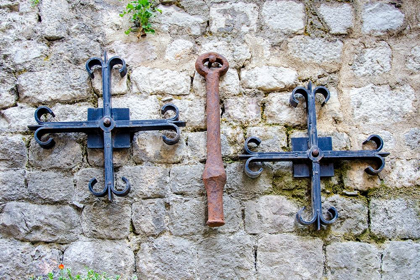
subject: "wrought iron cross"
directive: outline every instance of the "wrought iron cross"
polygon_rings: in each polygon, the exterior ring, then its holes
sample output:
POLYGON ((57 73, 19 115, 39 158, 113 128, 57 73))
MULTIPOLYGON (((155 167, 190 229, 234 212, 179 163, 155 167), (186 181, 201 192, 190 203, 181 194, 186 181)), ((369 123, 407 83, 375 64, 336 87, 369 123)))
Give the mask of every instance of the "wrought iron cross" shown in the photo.
POLYGON ((111 72, 114 66, 121 65, 119 72, 121 77, 125 76, 127 72, 125 61, 118 57, 112 57, 108 61, 106 51, 104 54, 104 60, 95 57, 88 60, 86 64, 86 68, 90 78, 94 79, 93 68, 96 66, 101 67, 102 71, 103 99, 103 108, 88 108, 88 120, 80 122, 43 122, 41 119, 42 115, 48 114, 55 118, 55 115, 51 109, 45 106, 40 106, 35 112, 35 119, 38 125, 31 125, 27 127, 34 132, 34 137, 37 143, 43 148, 49 149, 53 147, 55 143, 52 137, 42 140, 43 135, 54 133, 61 133, 82 132, 88 134, 87 144, 88 148, 104 149, 105 181, 105 186, 102 191, 98 192, 93 189, 94 185, 98 182, 96 178, 92 178, 88 185, 90 191, 97 197, 102 197, 108 194, 109 201, 112 201, 112 194, 119 196, 126 196, 130 190, 130 183, 125 177, 121 177, 125 184, 124 190, 117 190, 114 185, 113 153, 113 149, 129 148, 131 146, 132 134, 139 131, 166 130, 176 131, 176 135, 172 138, 162 136, 164 142, 169 145, 176 144, 180 138, 180 132, 179 127, 184 127, 186 123, 178 120, 179 116, 179 110, 174 104, 165 104, 161 109, 162 115, 169 111, 173 111, 175 115, 169 119, 151 120, 130 120, 129 113, 129 108, 112 108, 111 103, 111 72))
POLYGON ((318 92, 324 96, 324 100, 322 106, 329 100, 330 94, 327 88, 320 86, 312 90, 312 83, 309 82, 308 88, 298 87, 294 89, 290 98, 290 104, 295 108, 299 102, 296 98, 298 94, 302 95, 306 101, 308 137, 291 138, 292 148, 292 152, 271 152, 263 153, 250 151, 249 142, 258 145, 262 142, 258 137, 251 137, 246 140, 244 148, 246 154, 240 155, 240 159, 247 159, 245 166, 245 173, 252 178, 256 178, 262 173, 263 169, 261 168, 257 171, 253 171, 249 168, 251 163, 262 162, 293 161, 294 177, 311 177, 312 191, 311 190, 312 210, 312 217, 309 221, 302 219, 302 213, 305 209, 305 207, 300 210, 296 215, 297 220, 300 224, 305 225, 316 224, 318 230, 320 230, 321 224, 326 225, 333 223, 338 217, 338 211, 333 207, 327 209, 331 219, 326 219, 322 213, 321 191, 320 180, 321 177, 330 177, 334 176, 334 170, 333 161, 341 159, 347 160, 360 159, 367 159, 376 161, 380 167, 375 169, 370 166, 365 169, 368 174, 375 175, 379 173, 385 166, 385 158, 390 153, 380 152, 383 146, 383 141, 379 135, 370 135, 363 144, 372 141, 377 145, 376 150, 342 151, 332 151, 332 137, 318 137, 317 133, 316 118, 315 96, 318 92))

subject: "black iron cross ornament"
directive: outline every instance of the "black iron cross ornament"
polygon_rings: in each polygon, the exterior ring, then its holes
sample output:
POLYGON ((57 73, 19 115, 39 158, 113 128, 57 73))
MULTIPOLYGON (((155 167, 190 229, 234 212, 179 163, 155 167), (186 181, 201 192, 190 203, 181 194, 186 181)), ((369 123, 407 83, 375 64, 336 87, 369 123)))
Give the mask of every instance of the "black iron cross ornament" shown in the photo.
POLYGON ((105 181, 105 186, 101 191, 97 192, 93 188, 97 182, 97 178, 92 178, 88 184, 89 190, 96 196, 101 197, 108 195, 109 200, 112 201, 112 194, 119 196, 126 196, 130 190, 130 183, 125 177, 121 177, 125 184, 124 190, 117 190, 114 185, 113 153, 113 149, 130 148, 132 139, 132 133, 140 131, 165 130, 171 130, 177 132, 173 138, 162 136, 164 142, 169 145, 176 144, 180 138, 180 132, 179 127, 183 127, 187 124, 179 119, 179 110, 174 104, 165 104, 161 109, 162 115, 169 111, 173 111, 175 115, 169 119, 151 120, 130 120, 129 115, 129 108, 112 108, 111 103, 111 72, 114 66, 121 65, 119 72, 122 78, 127 72, 126 64, 124 60, 118 57, 112 57, 108 61, 106 51, 104 54, 104 60, 95 57, 88 60, 86 64, 86 68, 90 78, 94 79, 93 68, 96 66, 101 67, 102 71, 103 99, 103 108, 88 108, 88 120, 80 122, 43 122, 41 119, 42 115, 47 114, 55 116, 52 110, 45 106, 40 106, 35 112, 35 119, 38 125, 32 125, 28 126, 30 130, 35 131, 34 136, 37 143, 43 148, 49 149, 53 147, 55 143, 53 138, 49 137, 42 141, 42 137, 47 134, 56 133, 82 132, 88 134, 87 144, 88 148, 96 148, 104 149, 105 181))
POLYGON ((294 177, 311 177, 312 191, 311 190, 312 210, 312 217, 309 221, 302 219, 302 213, 305 209, 305 207, 296 214, 297 221, 303 225, 316 224, 317 230, 320 230, 321 224, 326 225, 333 223, 338 217, 338 211, 333 207, 327 209, 331 219, 326 219, 322 213, 321 191, 320 180, 321 177, 330 177, 334 176, 334 172, 333 161, 341 159, 345 160, 358 159, 367 159, 377 161, 379 168, 375 169, 370 166, 365 169, 368 174, 375 175, 379 173, 385 166, 385 158, 390 153, 380 152, 383 146, 383 141, 379 135, 371 135, 363 144, 372 141, 377 145, 376 150, 342 151, 332 151, 332 137, 318 137, 317 133, 316 118, 315 96, 318 92, 324 96, 324 100, 322 106, 329 100, 330 94, 327 88, 320 86, 312 90, 312 84, 309 82, 308 88, 298 87, 294 89, 290 98, 290 104, 295 108, 299 102, 296 98, 298 94, 302 95, 306 101, 308 137, 296 138, 291 138, 292 146, 292 152, 272 152, 262 153, 250 151, 249 142, 258 145, 262 142, 258 137, 251 137, 246 140, 244 148, 246 154, 240 155, 240 159, 247 159, 245 166, 245 172, 249 177, 254 178, 258 177, 262 172, 262 167, 257 171, 250 170, 250 164, 260 162, 293 161, 294 177))

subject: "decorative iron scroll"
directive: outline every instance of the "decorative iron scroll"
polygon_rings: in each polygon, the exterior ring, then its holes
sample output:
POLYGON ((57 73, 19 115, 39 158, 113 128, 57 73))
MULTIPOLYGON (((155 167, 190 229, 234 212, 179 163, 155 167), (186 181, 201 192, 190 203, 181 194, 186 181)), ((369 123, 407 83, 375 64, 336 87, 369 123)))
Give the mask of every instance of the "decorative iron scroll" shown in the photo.
POLYGON ((376 144, 376 150, 342 151, 332 151, 332 137, 318 137, 317 132, 316 119, 315 96, 318 92, 324 96, 323 107, 329 99, 330 94, 327 88, 320 86, 312 90, 312 83, 309 82, 308 88, 298 87, 294 89, 290 98, 290 104, 295 108, 299 102, 296 98, 298 94, 302 95, 306 101, 308 137, 296 138, 291 138, 292 148, 292 152, 265 152, 267 153, 254 152, 250 150, 249 143, 259 145, 262 141, 256 137, 251 137, 246 140, 244 148, 246 154, 239 155, 239 158, 247 160, 245 164, 245 172, 249 177, 254 178, 258 177, 262 172, 262 167, 257 171, 250 170, 250 164, 260 162, 293 161, 294 177, 311 177, 312 189, 311 193, 312 207, 312 217, 309 221, 302 218, 302 213, 305 209, 305 207, 296 214, 297 221, 303 225, 316 224, 318 230, 320 230, 321 224, 326 225, 333 223, 338 217, 338 211, 333 207, 327 209, 331 219, 326 219, 322 213, 321 191, 320 180, 321 177, 330 177, 334 176, 334 170, 333 161, 342 159, 349 160, 367 159, 377 161, 379 168, 375 169, 370 166, 365 169, 368 174, 375 175, 379 173, 385 166, 385 157, 390 154, 385 152, 380 152, 383 147, 383 141, 379 135, 370 135, 363 144, 372 141, 376 144))
POLYGON ((43 140, 43 136, 52 133, 61 133, 82 132, 88 134, 87 144, 88 148, 104 149, 105 181, 105 185, 102 191, 97 192, 93 188, 97 182, 97 178, 92 178, 88 185, 90 191, 97 197, 102 197, 108 194, 109 201, 112 201, 112 194, 119 196, 126 196, 130 190, 130 183, 125 177, 121 177, 125 184, 124 190, 117 190, 114 185, 113 153, 113 149, 130 148, 132 139, 132 134, 139 131, 168 130, 176 131, 176 135, 172 138, 163 135, 162 137, 164 142, 169 145, 176 144, 180 138, 180 131, 179 127, 185 127, 186 123, 179 120, 179 110, 174 104, 165 104, 161 109, 162 115, 169 111, 173 111, 175 115, 169 119, 151 120, 130 120, 129 113, 129 108, 112 108, 111 103, 111 72, 114 66, 121 65, 119 72, 121 77, 125 76, 127 72, 125 61, 118 57, 112 57, 108 61, 106 51, 103 60, 95 57, 88 60, 86 64, 87 71, 91 79, 94 79, 93 67, 101 67, 102 71, 103 99, 103 108, 88 108, 88 120, 80 122, 42 122, 41 117, 45 114, 55 116, 52 110, 45 106, 40 106, 35 112, 35 119, 38 125, 31 125, 27 127, 34 132, 34 137, 37 143, 43 148, 49 149, 53 147, 55 143, 53 138, 49 137, 43 140))

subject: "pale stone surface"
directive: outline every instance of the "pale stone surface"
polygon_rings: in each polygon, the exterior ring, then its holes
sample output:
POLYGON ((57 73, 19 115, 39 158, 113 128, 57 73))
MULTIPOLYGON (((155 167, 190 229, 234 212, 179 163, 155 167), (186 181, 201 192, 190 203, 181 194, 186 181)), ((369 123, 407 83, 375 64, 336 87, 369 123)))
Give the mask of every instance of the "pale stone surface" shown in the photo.
MULTIPOLYGON (((149 41, 139 41, 141 42, 136 41, 131 43, 122 41, 111 41, 114 43, 108 48, 113 49, 115 54, 116 54, 125 60, 127 64, 133 67, 136 67, 149 62, 153 61, 157 59, 157 47, 149 41)), ((121 33, 121 30, 116 31, 121 33)))
MULTIPOLYGON (((230 67, 226 74, 221 77, 219 83, 219 91, 220 99, 222 100, 230 97, 239 95, 241 91, 240 90, 240 83, 238 74, 237 70, 230 67)), ((193 89, 195 94, 201 97, 206 97, 206 89, 205 78, 196 72, 195 72, 194 76, 193 85, 193 89)))
POLYGON ((356 76, 361 77, 378 75, 389 72, 391 70, 391 66, 392 50, 386 42, 382 41, 377 43, 375 47, 363 49, 361 52, 355 55, 354 62, 351 67, 354 72, 356 76))
POLYGON ((419 238, 420 234, 419 211, 420 206, 417 200, 413 199, 402 199, 404 198, 388 199, 371 199, 370 205, 371 223, 371 232, 378 236, 388 238, 419 238))
POLYGON ((275 32, 283 33, 288 34, 302 34, 305 26, 304 19, 305 21, 304 4, 302 3, 298 3, 291 1, 269 1, 264 3, 261 13, 263 18, 264 23, 267 27, 275 32))
POLYGON ((248 70, 243 70, 241 73, 241 77, 242 85, 246 88, 254 89, 258 89, 269 92, 279 90, 290 88, 296 84, 297 78, 297 72, 294 70, 289 68, 269 66, 264 66, 262 67, 258 67, 248 70))
POLYGON ((185 12, 174 6, 164 6, 160 5, 158 8, 162 10, 162 14, 158 16, 152 20, 152 24, 156 23, 157 29, 165 32, 174 33, 186 34, 195 36, 200 35, 204 31, 205 27, 205 22, 201 16, 192 16, 185 12))
POLYGON ((29 243, 25 243, 13 240, 0 239, 0 278, 5 280, 22 279, 29 279, 34 276, 43 276, 51 272, 58 273, 58 267, 62 254, 60 250, 54 246, 42 245, 34 246, 29 243))
POLYGON ((420 150, 420 128, 412 128, 404 134, 405 144, 413 150, 418 151, 420 150))
MULTIPOLYGON (((87 159, 88 163, 92 166, 98 166, 103 167, 104 165, 104 153, 103 149, 89 149, 88 147, 87 152, 87 159)), ((113 152, 113 161, 114 167, 120 167, 128 164, 130 159, 130 149, 124 149, 114 149, 113 152)))
MULTIPOLYGON (((135 95, 126 95, 119 97, 112 97, 112 104, 113 108, 129 108, 130 112, 130 119, 135 120, 161 119, 160 111, 161 107, 158 100, 156 96, 147 96, 147 97, 135 95)), ((98 106, 103 108, 103 103, 102 99, 98 99, 98 106)))
POLYGON ((46 70, 35 72, 27 72, 20 75, 17 81, 18 89, 20 100, 34 105, 51 102, 72 102, 86 99, 89 97, 87 80, 88 76, 86 72, 81 69, 70 69, 65 72, 63 70, 57 71, 46 70))
MULTIPOLYGON (((128 90, 127 81, 127 75, 121 78, 118 67, 115 67, 111 74, 111 86, 110 90, 112 95, 117 95, 126 94, 128 90)), ((99 69, 94 71, 94 79, 90 80, 92 81, 92 85, 95 92, 98 96, 103 96, 102 88, 103 86, 102 74, 101 69, 99 69)))
POLYGON ((204 170, 204 165, 200 164, 194 165, 177 165, 172 167, 170 174, 171 190, 174 194, 192 196, 203 195, 205 192, 204 185, 202 179, 202 174, 204 170))
POLYGON ((168 227, 172 234, 178 236, 199 234, 203 233, 206 227, 205 223, 207 220, 205 213, 206 203, 202 198, 189 198, 177 196, 173 196, 170 201, 170 207, 169 214, 170 222, 168 227))
POLYGON ((136 266, 138 275, 140 279, 160 279, 170 277, 172 279, 195 279, 196 269, 198 263, 197 256, 197 249, 195 244, 188 240, 179 237, 163 236, 156 239, 141 244, 141 247, 137 254, 137 259, 136 266))
POLYGON ((351 5, 347 4, 333 5, 325 4, 321 4, 319 11, 325 21, 330 29, 330 34, 348 34, 348 30, 352 28, 354 19, 353 12, 351 5))
POLYGON ((332 206, 338 210, 339 217, 331 226, 331 230, 338 233, 343 234, 349 233, 356 234, 362 234, 368 227, 368 207, 367 202, 356 198, 343 197, 338 195, 334 195, 327 198, 323 204, 325 210, 332 206))
POLYGON ((29 161, 31 165, 38 168, 45 169, 58 168, 69 169, 73 168, 78 165, 82 162, 82 150, 79 144, 75 140, 68 137, 68 135, 59 134, 55 134, 53 137, 56 144, 53 148, 49 149, 43 149, 33 138, 30 144, 29 155, 29 161))
POLYGON ((23 241, 40 242, 47 242, 68 243, 77 240, 81 232, 80 223, 80 217, 78 212, 69 206, 37 205, 21 202, 10 202, 6 204, 0 217, 0 231, 3 235, 10 236, 23 241))
POLYGON ((207 135, 206 132, 195 132, 191 133, 185 133, 186 142, 188 146, 187 156, 189 160, 195 163, 200 162, 205 162, 206 156, 207 158, 206 139, 207 135))
POLYGON ((131 75, 131 79, 133 82, 133 93, 138 93, 139 92, 143 94, 160 94, 183 95, 188 95, 190 91, 191 78, 185 73, 166 69, 164 70, 145 67, 140 67, 133 70, 131 75))
POLYGON ((81 219, 81 223, 84 235, 88 237, 102 239, 123 239, 127 237, 130 232, 131 214, 131 209, 130 205, 123 205, 115 203, 110 203, 107 201, 102 202, 96 202, 91 205, 86 205, 83 209, 81 219))
POLYGON ((6 72, 1 71, 0 74, 0 84, 2 84, 2 86, 0 89, 0 109, 4 109, 13 106, 17 98, 15 91, 15 87, 16 79, 10 74, 6 72))
POLYGON ((93 240, 85 240, 72 243, 65 251, 63 261, 64 264, 71 268, 73 274, 79 273, 86 276, 86 267, 95 271, 105 272, 110 276, 114 276, 118 275, 122 277, 121 279, 130 279, 133 274, 135 265, 134 254, 127 245, 125 241, 93 240))
POLYGON ((222 123, 220 128, 221 132, 221 144, 222 156, 225 157, 230 157, 234 158, 235 157, 240 153, 242 152, 243 148, 244 141, 244 137, 242 129, 238 126, 231 126, 226 123, 222 123))
POLYGON ((28 193, 33 201, 44 204, 49 203, 62 202, 68 202, 72 201, 74 191, 73 176, 64 173, 50 172, 33 171, 27 173, 28 193))
POLYGON ((233 233, 237 232, 243 228, 243 217, 242 219, 243 212, 243 208, 241 205, 241 200, 233 198, 225 194, 223 197, 223 207, 225 223, 222 227, 214 228, 216 230, 220 233, 233 233))
POLYGON ((44 37, 48 40, 57 40, 67 36, 68 29, 68 25, 66 21, 73 17, 70 11, 69 3, 65 0, 47 0, 41 2, 40 10, 41 12, 43 32, 44 37))
MULTIPOLYGON (((96 40, 92 40, 92 34, 82 34, 77 32, 80 32, 76 30, 78 37, 71 37, 64 41, 60 40, 53 43, 48 53, 41 58, 44 63, 52 61, 55 62, 61 62, 80 65, 84 65, 90 58, 96 57, 100 58, 103 54, 103 50, 101 44, 96 40)), ((77 26, 73 26, 71 31, 75 31, 74 29, 77 29, 77 26)), ((95 79, 99 79, 97 74, 95 73, 95 79)), ((114 78, 112 84, 117 83, 117 82, 114 78)), ((97 70, 97 73, 101 73, 101 70, 97 70)), ((108 59, 112 57, 113 56, 108 56, 108 59)), ((84 69, 82 66, 80 69, 84 69)), ((113 72, 118 72, 114 70, 113 72)), ((115 67, 118 68, 119 66, 115 67)))
POLYGON ((379 271, 381 262, 379 250, 374 245, 358 242, 349 242, 339 243, 337 242, 327 246, 326 249, 327 267, 328 279, 349 279, 347 280, 356 279, 382 279, 379 271))
POLYGON ((249 47, 241 41, 235 41, 229 42, 218 40, 213 40, 208 42, 204 42, 201 49, 198 53, 216 52, 224 56, 228 60, 230 68, 235 68, 242 67, 251 57, 251 55, 249 47))
POLYGON ((253 125, 258 124, 261 120, 261 113, 260 100, 259 98, 245 97, 238 97, 236 98, 232 98, 226 99, 224 103, 225 107, 225 112, 222 117, 228 121, 238 123, 245 125, 253 125))
POLYGON ((294 203, 283 196, 267 195, 269 196, 264 196, 255 201, 247 201, 244 203, 245 207, 245 228, 248 233, 253 234, 268 233, 291 232, 294 230, 295 219, 298 208, 294 203))
POLYGON ((228 235, 217 235, 205 239, 198 244, 198 260, 199 260, 197 268, 198 278, 203 279, 255 279, 254 268, 253 248, 254 244, 253 240, 247 235, 242 232, 230 236, 228 235))
POLYGON ((260 145, 254 150, 260 152, 278 152, 282 151, 282 149, 287 147, 287 137, 285 129, 281 127, 277 126, 264 126, 262 127, 249 127, 247 130, 247 137, 258 137, 262 141, 260 145))
POLYGON ((170 138, 174 137, 175 133, 173 132, 163 134, 160 132, 156 132, 139 132, 135 134, 133 141, 133 152, 134 150, 133 160, 137 163, 145 162, 164 163, 177 163, 181 162, 185 155, 186 150, 186 146, 184 138, 182 137, 177 144, 171 145, 166 144, 162 139, 162 135, 165 135, 170 138))
POLYGON ((25 144, 21 136, 17 135, 11 136, 0 136, 0 169, 9 168, 24 168, 27 162, 27 149, 25 144))
MULTIPOLYGON (((82 169, 75 174, 74 179, 76 182, 75 189, 73 197, 73 203, 77 206, 81 208, 86 204, 92 204, 96 201, 101 200, 101 198, 98 198, 92 194, 89 190, 88 186, 89 182, 92 178, 96 178, 97 182, 94 187, 94 191, 99 192, 103 190, 104 186, 104 169, 86 168, 82 169)), ((118 200, 118 197, 113 196, 115 200, 118 200)))
POLYGON ((327 41, 329 40, 318 38, 311 38, 307 36, 301 37, 300 35, 299 37, 295 37, 290 40, 288 45, 289 47, 289 53, 293 56, 301 60, 306 61, 312 61, 321 64, 331 62, 338 62, 341 60, 341 56, 343 44, 340 40, 327 41))
POLYGON ((178 61, 186 58, 192 53, 194 45, 191 41, 180 39, 176 39, 178 40, 175 40, 167 47, 165 55, 165 59, 171 61, 178 61))
POLYGON ((396 30, 401 27, 404 21, 404 14, 400 10, 396 8, 391 5, 384 3, 370 3, 363 6, 362 18, 363 24, 362 29, 363 33, 371 33, 371 32, 375 35, 379 35, 384 33, 388 31, 396 30))
MULTIPOLYGON (((206 127, 205 99, 191 100, 187 100, 183 99, 179 100, 175 99, 171 103, 178 107, 180 113, 179 120, 187 123, 187 128, 198 129, 202 129, 206 127)), ((181 132, 181 138, 183 138, 183 132, 181 132)), ((185 130, 185 128, 181 128, 181 130, 185 130)))
POLYGON ((28 197, 28 192, 25 186, 25 170, 6 170, 4 171, 0 171, 0 191, 2 195, 0 197, 0 202, 21 200, 28 197))
POLYGON ((294 126, 302 125, 306 124, 307 120, 306 113, 306 109, 303 107, 305 102, 303 101, 295 108, 291 106, 289 101, 291 93, 271 93, 264 99, 265 107, 264 115, 267 123, 274 124, 294 126))
POLYGON ((419 169, 420 159, 418 158, 418 154, 414 153, 409 153, 409 156, 406 158, 413 157, 415 158, 410 160, 409 159, 405 160, 391 160, 386 163, 389 167, 389 170, 385 170, 384 175, 385 173, 384 180, 385 184, 392 186, 403 187, 412 187, 418 185, 420 178, 420 174, 419 169))
POLYGON ((210 31, 214 33, 231 33, 235 34, 242 33, 246 33, 256 31, 256 26, 258 15, 258 6, 252 3, 246 3, 240 2, 238 3, 224 3, 216 5, 212 5, 210 8, 210 31))
POLYGON ((323 257, 322 241, 319 239, 295 236, 291 234, 279 234, 271 235, 262 233, 262 237, 258 240, 257 263, 257 272, 258 278, 269 279, 321 279, 323 271, 323 257))
POLYGON ((380 86, 375 86, 371 84, 361 88, 353 88, 348 93, 351 99, 351 104, 353 108, 353 115, 356 121, 363 124, 381 125, 386 127, 402 120, 409 114, 414 112, 415 108, 413 103, 416 98, 416 93, 408 84, 391 90, 388 85, 380 86))
POLYGON ((21 104, 17 104, 17 106, 9 108, 5 110, 1 111, 0 118, 0 129, 3 131, 18 132, 29 131, 28 124, 35 124, 34 116, 35 108, 29 107, 26 105, 21 104))
POLYGON ((166 225, 165 216, 166 215, 165 202, 163 199, 150 199, 146 200, 142 200, 133 204, 132 207, 132 222, 136 233, 142 235, 158 235, 166 229, 166 225))
POLYGON ((420 46, 415 46, 417 47, 412 48, 409 56, 407 56, 406 65, 406 67, 412 70, 416 71, 420 71, 420 46))
POLYGON ((382 279, 386 280, 399 279, 416 279, 420 274, 420 244, 416 243, 412 241, 393 241, 385 243, 385 248, 383 253, 382 264, 382 279))

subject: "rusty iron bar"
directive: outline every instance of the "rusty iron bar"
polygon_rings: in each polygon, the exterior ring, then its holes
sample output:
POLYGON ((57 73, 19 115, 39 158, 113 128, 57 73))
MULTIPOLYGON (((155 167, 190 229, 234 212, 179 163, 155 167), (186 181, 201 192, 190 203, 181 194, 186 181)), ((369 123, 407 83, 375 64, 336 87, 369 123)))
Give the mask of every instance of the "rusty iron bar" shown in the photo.
POLYGON ((228 61, 222 55, 212 52, 210 52, 199 56, 195 64, 196 71, 206 79, 206 102, 207 124, 207 158, 205 168, 203 174, 203 181, 207 193, 208 213, 207 225, 210 227, 218 227, 225 225, 223 209, 223 191, 226 180, 226 173, 224 169, 221 151, 220 128, 220 113, 219 80, 227 71, 229 67, 228 61))

